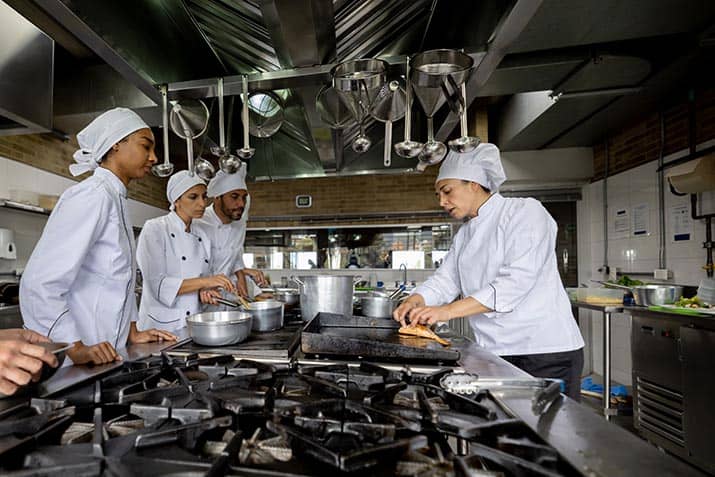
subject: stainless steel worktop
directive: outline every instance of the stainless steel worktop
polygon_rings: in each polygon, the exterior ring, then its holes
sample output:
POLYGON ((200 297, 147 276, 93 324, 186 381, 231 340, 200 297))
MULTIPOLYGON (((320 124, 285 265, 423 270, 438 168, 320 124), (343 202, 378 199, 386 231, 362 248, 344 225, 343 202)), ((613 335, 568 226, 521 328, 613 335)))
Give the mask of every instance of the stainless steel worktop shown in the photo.
MULTIPOLYGON (((602 476, 618 476, 651 475, 668 476, 705 475, 674 457, 665 454, 647 442, 607 421, 591 409, 564 397, 556 402, 541 416, 533 415, 530 396, 497 395, 497 399, 516 416, 520 418, 585 475, 602 476)), ((475 373, 483 378, 524 379, 529 375, 493 354, 472 346, 459 346, 462 357, 459 364, 466 372, 475 373)), ((68 387, 78 382, 97 377, 122 365, 118 362, 102 366, 68 366, 61 369, 40 388, 40 393, 44 396, 68 387)), ((125 360, 137 359, 156 353, 173 344, 164 342, 136 345, 132 345, 120 351, 125 360)), ((185 330, 181 330, 180 340, 188 340, 185 330)))

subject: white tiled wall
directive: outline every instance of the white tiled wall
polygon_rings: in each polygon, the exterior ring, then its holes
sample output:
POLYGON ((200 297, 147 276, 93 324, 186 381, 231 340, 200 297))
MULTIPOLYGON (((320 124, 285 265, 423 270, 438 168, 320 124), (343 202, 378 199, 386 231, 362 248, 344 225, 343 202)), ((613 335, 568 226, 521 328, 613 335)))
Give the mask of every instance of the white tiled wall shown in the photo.
MULTIPOLYGON (((651 272, 659 266, 659 219, 657 177, 657 162, 652 162, 608 178, 608 219, 607 223, 608 239, 608 265, 624 272, 651 272), (627 208, 631 214, 634 206, 645 203, 649 204, 649 234, 645 236, 634 236, 620 237, 614 229, 613 210, 627 208)), ((579 239, 579 282, 587 285, 599 286, 588 281, 594 279, 602 280, 608 278, 597 270, 604 265, 604 255, 603 180, 582 187, 583 200, 577 204, 579 239)), ((669 211, 673 206, 690 204, 690 196, 676 197, 666 187, 665 198, 666 261, 665 267, 673 273, 672 283, 696 285, 707 275, 701 267, 705 264, 706 256, 702 244, 705 239, 705 221, 693 221, 691 240, 677 243, 672 240, 672 226, 669 211)), ((629 315, 617 314, 612 318, 611 335, 612 375, 614 380, 626 384, 631 384, 631 366, 630 339, 631 321, 629 315)), ((590 321, 590 337, 586 339, 591 365, 584 368, 602 375, 603 343, 602 318, 600 313, 580 310, 581 321, 590 321)), ((715 193, 709 192, 701 194, 702 212, 715 212, 715 193)), ((642 275, 632 277, 643 280, 642 275)))
MULTIPOLYGON (((0 198, 9 198, 11 189, 25 190, 37 193, 59 195, 66 189, 77 182, 9 159, 0 157, 0 198)), ((8 228, 14 231, 17 250, 17 260, 0 259, 0 273, 8 273, 25 266, 35 245, 39 239, 47 220, 47 216, 4 208, 0 208, 0 228, 8 228)), ((133 225, 141 227, 147 219, 166 214, 164 210, 130 199, 128 202, 130 219, 133 225)))

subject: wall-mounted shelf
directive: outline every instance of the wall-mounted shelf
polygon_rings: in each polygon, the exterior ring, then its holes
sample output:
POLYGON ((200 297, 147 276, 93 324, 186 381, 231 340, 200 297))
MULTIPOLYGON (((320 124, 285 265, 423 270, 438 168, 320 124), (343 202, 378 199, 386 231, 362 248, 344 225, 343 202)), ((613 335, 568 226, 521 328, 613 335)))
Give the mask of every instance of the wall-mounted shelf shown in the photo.
POLYGON ((13 201, 6 199, 0 199, 0 207, 5 208, 33 213, 42 215, 49 216, 51 212, 51 210, 36 206, 13 201))

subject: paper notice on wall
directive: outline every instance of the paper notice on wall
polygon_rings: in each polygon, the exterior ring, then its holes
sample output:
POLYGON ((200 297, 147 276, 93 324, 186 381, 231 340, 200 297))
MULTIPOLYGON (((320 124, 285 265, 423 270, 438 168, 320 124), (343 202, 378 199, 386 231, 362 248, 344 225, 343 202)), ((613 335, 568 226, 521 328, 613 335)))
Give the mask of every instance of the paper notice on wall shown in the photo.
POLYGON ((692 234, 692 220, 690 214, 690 207, 687 205, 683 205, 679 206, 670 207, 671 237, 671 242, 690 241, 692 234))
POLYGON ((630 215, 628 209, 624 208, 620 208, 614 210, 612 217, 612 222, 613 238, 624 238, 629 236, 630 232, 630 215))
POLYGON ((634 236, 645 236, 650 234, 650 213, 649 204, 646 203, 637 205, 632 208, 632 232, 634 236))

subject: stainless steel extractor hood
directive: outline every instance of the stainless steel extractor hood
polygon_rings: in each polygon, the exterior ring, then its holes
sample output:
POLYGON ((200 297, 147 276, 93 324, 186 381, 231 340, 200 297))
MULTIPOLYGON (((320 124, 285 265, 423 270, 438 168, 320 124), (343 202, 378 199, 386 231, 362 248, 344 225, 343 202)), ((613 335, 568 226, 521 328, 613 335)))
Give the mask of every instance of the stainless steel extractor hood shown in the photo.
POLYGON ((0 0, 0 136, 47 132, 52 129, 53 95, 54 41, 4 2, 0 0))

